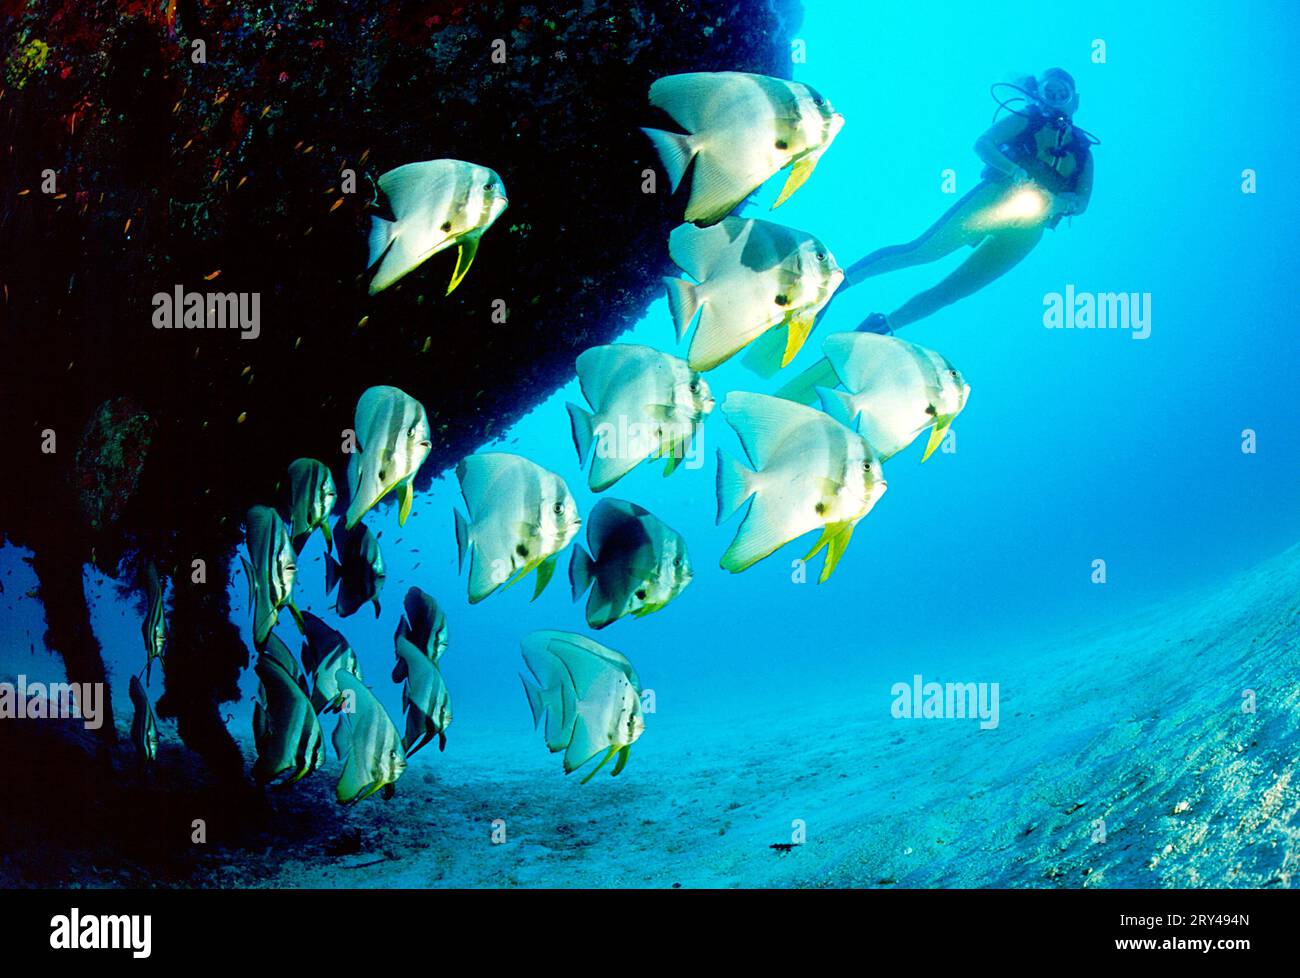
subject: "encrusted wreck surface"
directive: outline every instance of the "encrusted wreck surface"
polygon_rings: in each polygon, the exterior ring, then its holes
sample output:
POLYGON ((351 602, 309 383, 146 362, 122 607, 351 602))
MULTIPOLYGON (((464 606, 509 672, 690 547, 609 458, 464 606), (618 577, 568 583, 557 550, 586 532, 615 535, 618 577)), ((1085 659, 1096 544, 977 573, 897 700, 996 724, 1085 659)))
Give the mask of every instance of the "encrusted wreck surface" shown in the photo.
POLYGON ((361 390, 378 382, 401 386, 427 405, 436 441, 422 483, 500 431, 571 376, 575 353, 622 333, 657 295, 678 202, 643 192, 644 172, 658 165, 638 126, 653 122, 645 95, 654 77, 687 70, 737 69, 789 76, 788 40, 798 23, 798 2, 757 0, 574 1, 562 4, 297 0, 262 4, 194 0, 0 0, 0 418, 16 478, 0 479, 0 537, 34 549, 51 645, 63 656, 72 679, 92 681, 104 672, 80 583, 87 560, 113 572, 123 554, 152 558, 175 582, 165 694, 158 707, 219 774, 242 777, 242 761, 219 718, 217 704, 233 697, 248 654, 229 618, 226 571, 248 505, 276 501, 277 483, 293 457, 318 456, 343 476, 340 436, 361 390), (458 291, 444 297, 455 255, 446 252, 376 298, 366 295, 366 211, 373 177, 399 164, 443 156, 484 163, 502 174, 511 202, 458 291), (154 329, 152 296, 176 290, 258 295, 261 334, 245 340, 237 330, 154 329), (206 584, 189 582, 195 558, 208 563, 206 584), (347 170, 357 174, 356 193, 344 193, 347 170))

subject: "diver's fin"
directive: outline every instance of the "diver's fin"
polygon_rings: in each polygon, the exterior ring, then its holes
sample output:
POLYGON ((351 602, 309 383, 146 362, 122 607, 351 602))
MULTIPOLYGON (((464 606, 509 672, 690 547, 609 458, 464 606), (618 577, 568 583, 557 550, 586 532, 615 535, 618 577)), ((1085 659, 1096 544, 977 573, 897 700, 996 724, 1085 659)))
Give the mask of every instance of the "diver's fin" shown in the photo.
POLYGON ((829 360, 823 359, 811 366, 775 392, 776 397, 808 405, 815 405, 818 399, 817 388, 822 387, 832 388, 838 385, 839 379, 834 368, 829 360))
POLYGON ((462 281, 472 264, 477 252, 480 235, 474 235, 458 241, 457 263, 446 294, 450 295, 462 281))
POLYGON ((774 327, 761 335, 746 348, 745 354, 741 361, 742 365, 754 373, 765 379, 774 376, 781 366, 784 352, 788 344, 788 331, 782 327, 774 327))

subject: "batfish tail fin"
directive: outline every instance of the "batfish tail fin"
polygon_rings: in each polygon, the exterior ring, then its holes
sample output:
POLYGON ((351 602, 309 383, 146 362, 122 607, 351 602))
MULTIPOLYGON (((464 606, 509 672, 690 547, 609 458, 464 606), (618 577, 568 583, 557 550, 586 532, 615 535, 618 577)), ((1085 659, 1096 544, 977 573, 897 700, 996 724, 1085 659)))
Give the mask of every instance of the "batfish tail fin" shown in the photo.
POLYGON ((594 418, 592 414, 570 401, 567 406, 571 424, 574 443, 578 453, 580 466, 585 464, 589 455, 594 435, 594 418))
POLYGON ((642 127, 642 131, 649 137, 670 179, 673 193, 677 190, 696 151, 690 136, 656 129, 642 127))
POLYGON ((573 601, 578 601, 591 585, 595 570, 595 563, 581 545, 575 543, 569 569, 569 574, 573 601))
POLYGON ((718 509, 716 522, 720 524, 733 515, 757 490, 755 483, 756 472, 734 459, 726 455, 719 448, 718 452, 717 481, 717 495, 718 509))
POLYGON ((664 277, 669 305, 678 341, 682 341, 701 306, 699 287, 681 278, 673 277, 664 277))

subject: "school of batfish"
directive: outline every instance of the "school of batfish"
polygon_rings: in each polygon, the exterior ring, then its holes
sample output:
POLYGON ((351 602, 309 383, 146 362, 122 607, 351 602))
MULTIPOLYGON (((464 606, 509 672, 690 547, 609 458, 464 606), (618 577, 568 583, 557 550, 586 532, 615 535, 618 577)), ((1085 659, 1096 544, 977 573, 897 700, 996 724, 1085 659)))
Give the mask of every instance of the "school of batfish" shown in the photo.
MULTIPOLYGON (((647 346, 615 343, 586 349, 574 367, 587 406, 567 405, 576 453, 593 492, 605 492, 644 460, 663 460, 670 476, 716 404, 704 373, 746 350, 743 363, 762 379, 773 376, 799 352, 844 275, 829 249, 813 234, 731 214, 773 174, 790 170, 775 209, 806 181, 844 123, 825 97, 805 84, 740 72, 701 72, 662 77, 650 89, 650 100, 686 132, 645 129, 676 191, 691 173, 685 219, 666 244, 683 276, 664 279, 676 338, 690 340, 685 359, 647 346)), ((325 538, 326 595, 338 592, 333 611, 343 619, 370 603, 378 617, 385 570, 378 539, 361 519, 391 492, 397 495, 399 526, 410 516, 415 475, 432 448, 424 405, 395 386, 372 386, 359 397, 353 421, 356 444, 347 467, 347 510, 330 529, 338 494, 328 465, 306 457, 289 464, 281 508, 255 505, 245 517, 247 575, 259 687, 253 717, 257 783, 296 782, 326 763, 322 716, 338 715, 331 742, 343 765, 336 796, 345 805, 379 792, 390 796, 411 755, 436 738, 444 750, 453 709, 439 663, 448 647, 447 617, 434 598, 416 587, 408 589, 394 639, 393 682, 401 684, 404 724, 400 730, 365 683, 357 655, 342 634, 292 601, 299 554, 317 528, 325 538), (273 630, 286 607, 304 639, 298 659, 273 630)), ((775 395, 732 390, 720 403, 721 414, 737 434, 745 461, 717 452, 717 523, 749 507, 720 563, 727 572, 740 573, 803 535, 821 530, 805 561, 825 550, 819 581, 830 577, 860 523, 887 490, 881 465, 928 430, 927 460, 967 402, 970 388, 942 355, 892 336, 851 332, 827 336, 822 349, 838 383, 834 388, 789 386, 775 395)), ((585 622, 595 630, 662 610, 692 582, 694 573, 684 537, 637 502, 605 497, 588 514, 585 549, 578 540, 584 521, 563 477, 517 454, 482 452, 462 459, 455 469, 466 510, 454 514, 455 545, 473 605, 535 571, 534 599, 549 585, 561 553, 573 543, 568 573, 574 602, 586 599, 585 622)), ((617 776, 645 727, 638 674, 625 656, 581 634, 543 629, 522 638, 523 686, 533 719, 568 774, 599 758, 583 783, 612 758, 617 776)), ((483 237, 509 204, 501 177, 487 167, 453 159, 403 165, 378 177, 386 214, 372 214, 369 242, 370 295, 386 289, 443 249, 458 249, 448 294, 463 282, 483 237)), ((166 661, 162 582, 151 565, 146 573, 145 680, 155 659, 166 661)), ((157 723, 143 683, 132 678, 133 742, 146 762, 158 753, 157 723)))

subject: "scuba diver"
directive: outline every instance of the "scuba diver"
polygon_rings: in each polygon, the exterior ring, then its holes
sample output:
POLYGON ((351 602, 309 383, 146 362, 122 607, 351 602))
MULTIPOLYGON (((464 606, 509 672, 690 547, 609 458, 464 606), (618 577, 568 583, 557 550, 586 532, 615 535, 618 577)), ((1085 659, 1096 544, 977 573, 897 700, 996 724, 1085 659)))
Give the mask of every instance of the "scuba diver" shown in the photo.
MULTIPOLYGON (((1085 213, 1094 183, 1091 147, 1100 141, 1072 123, 1080 100, 1073 78, 1061 68, 1050 68, 1039 78, 1028 78, 1021 84, 997 83, 990 90, 999 107, 992 124, 973 147, 985 165, 979 184, 952 206, 935 224, 911 242, 881 248, 850 266, 838 294, 876 275, 945 258, 966 244, 974 252, 940 283, 917 294, 891 314, 872 313, 856 330, 889 334, 985 287, 1019 263, 1038 243, 1046 228, 1055 228, 1063 217, 1085 213), (999 88, 1012 88, 1017 94, 1005 100, 998 93, 999 88), (996 118, 1005 108, 1010 114, 996 118)), ((777 394, 807 402, 815 386, 836 386, 833 374, 824 360, 777 394)))

